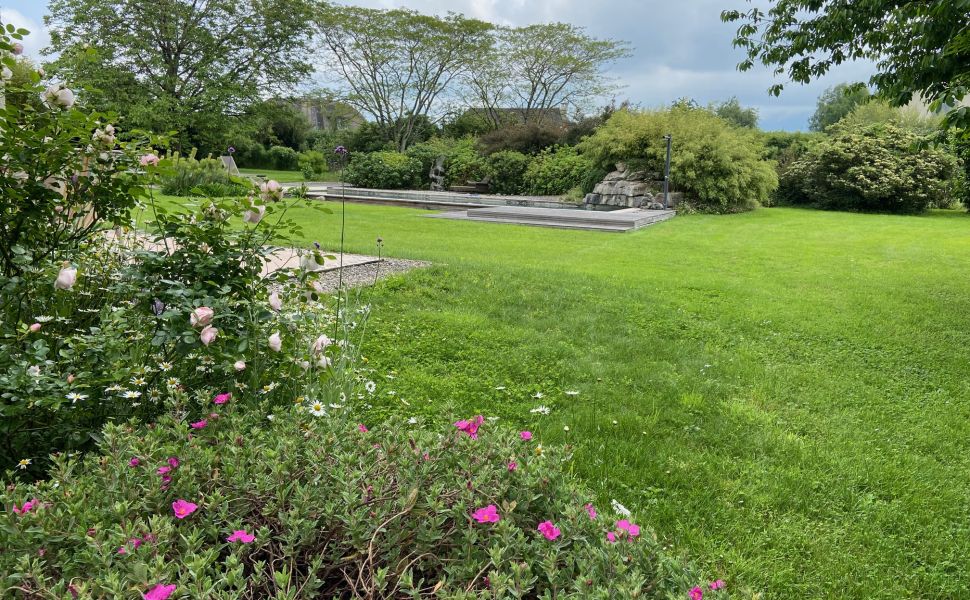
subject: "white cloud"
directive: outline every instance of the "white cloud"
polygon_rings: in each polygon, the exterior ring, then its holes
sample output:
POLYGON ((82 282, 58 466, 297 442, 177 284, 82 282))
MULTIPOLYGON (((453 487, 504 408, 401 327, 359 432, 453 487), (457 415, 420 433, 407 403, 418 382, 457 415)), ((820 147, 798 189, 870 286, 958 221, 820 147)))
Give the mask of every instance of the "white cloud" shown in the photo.
POLYGON ((11 24, 18 28, 26 29, 31 32, 22 42, 25 49, 24 54, 36 62, 41 62, 43 58, 40 51, 45 47, 49 45, 50 39, 48 31, 42 22, 30 18, 15 9, 7 8, 0 8, 0 22, 7 24, 11 24))

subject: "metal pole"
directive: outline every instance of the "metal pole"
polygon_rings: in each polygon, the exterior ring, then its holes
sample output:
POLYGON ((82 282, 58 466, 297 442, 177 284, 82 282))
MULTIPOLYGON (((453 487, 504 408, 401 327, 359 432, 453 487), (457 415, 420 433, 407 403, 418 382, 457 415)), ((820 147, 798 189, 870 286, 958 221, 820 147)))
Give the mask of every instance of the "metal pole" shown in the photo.
POLYGON ((670 205, 669 202, 669 186, 670 172, 671 150, 672 136, 668 134, 663 137, 666 141, 666 157, 664 177, 664 208, 668 209, 670 205))

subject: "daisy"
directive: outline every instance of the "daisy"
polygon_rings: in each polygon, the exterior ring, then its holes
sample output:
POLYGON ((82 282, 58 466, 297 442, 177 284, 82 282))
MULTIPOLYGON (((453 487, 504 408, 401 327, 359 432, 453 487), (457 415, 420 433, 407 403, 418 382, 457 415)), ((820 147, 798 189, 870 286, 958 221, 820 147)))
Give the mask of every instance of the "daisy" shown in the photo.
POLYGON ((497 386, 494 388, 495 390, 502 391, 506 390, 506 386, 502 385, 503 386, 497 386))
POLYGON ((530 413, 534 414, 538 414, 547 415, 551 413, 551 409, 544 405, 540 405, 530 410, 530 413))
POLYGON ((536 392, 532 397, 536 399, 540 399, 544 397, 544 394, 541 392, 536 392))
POLYGON ((88 398, 88 395, 82 394, 75 392, 71 392, 66 395, 66 398, 72 402, 72 404, 77 402, 79 400, 83 400, 88 398))
POLYGON ((180 385, 180 381, 178 378, 174 377, 170 377, 166 379, 166 385, 170 388, 178 387, 180 385))
POLYGON ((313 415, 317 417, 324 416, 326 413, 325 407, 321 402, 317 401, 318 402, 314 402, 310 405, 309 412, 313 415))
POLYGON ((32 460, 28 458, 26 459, 21 459, 18 463, 18 465, 19 469, 24 470, 31 464, 32 460))
POLYGON ((376 386, 375 382, 371 381, 367 381, 365 384, 365 388, 366 390, 369 394, 373 394, 376 390, 376 386))
POLYGON ((145 379, 141 377, 132 377, 130 381, 131 384, 137 386, 143 386, 147 383, 145 379))
POLYGON ((278 385, 276 382, 271 382, 270 384, 264 385, 261 389, 260 393, 267 394, 271 393, 278 385))
POLYGON ((136 399, 140 397, 141 396, 141 392, 137 391, 125 391, 122 395, 124 398, 129 399, 136 399))
POLYGON ((565 395, 570 396, 577 396, 579 395, 579 391, 573 390, 568 390, 564 392, 565 395))
POLYGON ((119 385, 115 384, 106 388, 105 391, 107 393, 115 392, 119 392, 123 390, 124 388, 119 385))
POLYGON ((166 372, 171 371, 173 367, 172 363, 168 362, 162 362, 158 364, 160 371, 166 372))
POLYGON ((342 404, 333 403, 329 403, 328 406, 332 409, 338 410, 339 409, 343 408, 342 404))
POLYGON ((39 315, 41 316, 36 316, 34 317, 34 321, 41 323, 46 323, 51 321, 55 318, 54 317, 46 315, 39 315))
POLYGON ((414 425, 418 423, 418 419, 417 418, 412 416, 407 421, 408 424, 410 425, 414 425))

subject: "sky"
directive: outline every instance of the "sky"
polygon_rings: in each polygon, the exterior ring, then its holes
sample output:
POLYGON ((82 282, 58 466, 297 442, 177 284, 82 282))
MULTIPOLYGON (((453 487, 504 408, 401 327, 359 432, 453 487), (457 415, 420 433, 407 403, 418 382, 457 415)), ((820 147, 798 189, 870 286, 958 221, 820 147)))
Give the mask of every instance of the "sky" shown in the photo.
MULTIPOLYGON (((406 7, 426 13, 441 14, 450 11, 500 24, 518 26, 536 23, 562 21, 585 27, 590 36, 627 40, 632 46, 632 56, 613 65, 608 72, 624 86, 616 95, 617 102, 626 99, 641 107, 656 107, 682 97, 690 97, 702 104, 738 97, 742 105, 758 108, 762 129, 806 130, 818 96, 828 87, 843 82, 866 81, 873 71, 873 65, 864 62, 843 64, 823 78, 808 85, 788 84, 780 97, 770 97, 766 90, 776 81, 769 68, 760 66, 744 73, 737 72, 736 65, 744 55, 730 44, 737 24, 720 22, 720 10, 768 4, 766 0, 643 0, 356 0, 343 2, 376 8, 406 7)), ((31 35, 26 45, 26 54, 36 57, 48 40, 41 21, 47 10, 47 0, 0 0, 0 20, 40 32, 37 36, 31 35)))

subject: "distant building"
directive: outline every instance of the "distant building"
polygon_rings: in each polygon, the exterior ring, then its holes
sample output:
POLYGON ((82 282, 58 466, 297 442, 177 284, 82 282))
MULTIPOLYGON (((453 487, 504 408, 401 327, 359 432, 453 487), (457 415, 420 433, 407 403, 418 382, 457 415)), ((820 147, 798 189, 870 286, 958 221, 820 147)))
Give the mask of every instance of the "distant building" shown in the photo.
POLYGON ((346 103, 335 100, 320 98, 302 98, 294 101, 296 106, 308 120, 311 127, 332 132, 347 130, 356 130, 366 121, 358 110, 346 103))

